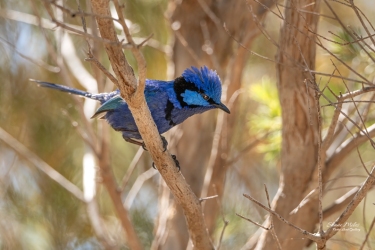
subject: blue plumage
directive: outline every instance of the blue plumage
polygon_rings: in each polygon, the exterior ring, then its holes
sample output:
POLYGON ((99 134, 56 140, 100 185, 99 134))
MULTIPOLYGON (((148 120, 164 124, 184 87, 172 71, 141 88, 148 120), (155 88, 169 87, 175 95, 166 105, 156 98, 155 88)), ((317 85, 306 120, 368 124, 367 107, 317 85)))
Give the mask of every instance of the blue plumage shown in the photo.
MULTIPOLYGON (((176 125, 181 123, 189 117, 193 115, 202 113, 211 109, 219 108, 230 114, 229 109, 220 101, 221 95, 221 82, 216 72, 211 70, 205 66, 199 69, 194 67, 185 70, 181 76, 172 81, 146 80, 145 87, 145 97, 151 113, 160 134, 164 133, 176 125)), ((50 83, 33 80, 43 87, 51 88, 97 100, 102 104, 92 117, 95 117, 104 114, 103 118, 117 131, 121 131, 124 139, 127 141, 138 144, 134 139, 139 140, 143 139, 139 133, 133 117, 126 102, 120 97, 119 90, 108 93, 93 94, 64 86, 50 83)))

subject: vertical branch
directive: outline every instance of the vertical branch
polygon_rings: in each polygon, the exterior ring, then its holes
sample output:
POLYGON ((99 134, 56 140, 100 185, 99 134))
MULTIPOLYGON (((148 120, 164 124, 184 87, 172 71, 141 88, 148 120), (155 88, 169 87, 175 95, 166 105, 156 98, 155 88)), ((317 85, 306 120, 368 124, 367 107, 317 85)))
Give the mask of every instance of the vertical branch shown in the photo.
POLYGON ((114 4, 119 18, 118 20, 122 27, 126 37, 128 41, 131 45, 131 50, 137 61, 138 67, 138 71, 139 77, 137 89, 135 100, 140 99, 144 92, 145 87, 146 75, 146 62, 142 54, 139 50, 139 48, 135 43, 125 22, 125 19, 122 12, 122 9, 119 4, 118 0, 114 0, 114 4))
MULTIPOLYGON (((162 145, 162 141, 155 124, 152 118, 144 97, 144 83, 141 75, 138 87, 133 70, 127 61, 122 50, 121 45, 118 40, 112 20, 101 18, 101 16, 110 16, 109 5, 109 0, 91 0, 93 11, 95 15, 102 38, 114 41, 116 44, 104 44, 113 69, 118 81, 118 88, 120 89, 121 95, 126 101, 135 121, 144 142, 157 168, 176 199, 183 209, 191 238, 195 248, 200 249, 212 249, 213 247, 207 232, 201 208, 199 201, 191 189, 177 169, 174 161, 168 151, 164 150, 162 145)), ((115 190, 115 183, 107 185, 108 190, 115 190)), ((109 171, 110 167, 109 165, 106 178, 113 178, 113 174, 109 171)), ((125 20, 120 20, 125 32, 127 31, 125 20)), ((140 50, 133 43, 132 50, 140 50)), ((146 68, 142 69, 143 61, 140 66, 144 75, 146 68)), ((140 52, 134 51, 135 58, 140 52)), ((116 2, 118 6, 116 11, 120 11, 118 3, 116 2)), ((118 13, 120 18, 123 19, 122 14, 118 13)), ((120 208, 120 203, 114 205, 120 208)), ((131 37, 127 40, 131 43, 131 37)), ((110 195, 118 195, 115 192, 110 195)), ((116 198, 115 202, 120 202, 116 198)), ((143 56, 138 59, 142 60, 143 56)), ((122 216, 119 212, 119 216, 122 216)))
POLYGON ((162 179, 160 179, 158 201, 158 209, 159 207, 158 216, 155 224, 154 233, 154 238, 150 249, 153 250, 159 250, 168 235, 169 228, 167 226, 168 215, 171 211, 170 204, 170 190, 162 179))
MULTIPOLYGON (((232 62, 229 64, 230 72, 226 77, 224 83, 227 83, 225 93, 226 101, 231 100, 231 114, 232 118, 229 120, 221 113, 217 114, 214 136, 212 143, 209 161, 208 160, 207 169, 204 178, 201 197, 209 196, 214 194, 218 194, 220 199, 223 197, 224 189, 225 176, 230 164, 227 163, 228 159, 221 157, 224 155, 228 155, 230 148, 228 145, 230 145, 231 135, 233 135, 235 127, 235 121, 238 114, 238 90, 241 88, 242 76, 248 54, 245 52, 247 47, 249 47, 255 38, 259 31, 253 30, 256 27, 249 28, 249 34, 240 41, 244 44, 245 48, 239 46, 238 47, 239 52, 236 56, 232 58, 232 62), (217 191, 214 191, 214 186, 216 187, 217 191)), ((208 228, 212 233, 216 223, 216 219, 219 213, 217 204, 213 203, 207 203, 204 206, 208 228)))
MULTIPOLYGON (((269 217, 270 225, 269 230, 270 230, 272 235, 274 239, 277 244, 277 246, 278 250, 282 250, 280 242, 274 229, 273 217, 272 213, 269 213, 269 217)), ((265 191, 268 204, 268 208, 271 209, 271 207, 269 195, 268 190, 266 185, 264 184, 265 191)))
POLYGON ((101 143, 101 154, 99 159, 100 173, 103 183, 106 188, 113 203, 116 211, 126 235, 128 246, 129 244, 130 249, 139 250, 143 248, 137 234, 136 233, 133 225, 130 219, 128 211, 123 205, 121 196, 121 192, 118 191, 118 187, 110 164, 109 135, 109 126, 102 126, 102 133, 103 135, 101 143))
MULTIPOLYGON (((283 25, 280 32, 279 45, 277 59, 277 85, 282 113, 282 133, 280 182, 278 191, 273 201, 273 209, 292 223, 304 226, 305 230, 310 231, 314 230, 318 216, 318 206, 304 207, 294 214, 289 214, 304 197, 304 193, 316 169, 319 151, 318 143, 320 135, 318 122, 319 122, 314 92, 306 90, 305 79, 315 84, 315 77, 306 71, 293 66, 298 65, 306 69, 314 69, 316 52, 315 35, 299 32, 308 29, 315 31, 317 30, 319 16, 315 15, 319 9, 320 1, 307 0, 299 1, 288 0, 286 4, 283 25), (300 12, 301 8, 306 12, 300 12)), ((306 242, 291 240, 299 236, 297 232, 292 230, 286 230, 282 222, 274 221, 276 235, 285 241, 281 242, 283 248, 294 249, 302 249, 306 242)), ((257 245, 257 249, 277 249, 275 243, 272 239, 272 234, 268 231, 263 231, 257 245)))
POLYGON ((320 97, 318 92, 315 92, 315 99, 317 111, 318 121, 318 150, 317 157, 318 157, 317 161, 318 173, 318 185, 319 189, 318 200, 319 223, 319 233, 320 235, 324 235, 323 226, 323 210, 322 206, 323 196, 323 184, 322 177, 323 167, 322 158, 325 159, 324 154, 325 156, 325 152, 322 149, 322 142, 321 137, 322 131, 321 110, 319 101, 319 97, 320 97))

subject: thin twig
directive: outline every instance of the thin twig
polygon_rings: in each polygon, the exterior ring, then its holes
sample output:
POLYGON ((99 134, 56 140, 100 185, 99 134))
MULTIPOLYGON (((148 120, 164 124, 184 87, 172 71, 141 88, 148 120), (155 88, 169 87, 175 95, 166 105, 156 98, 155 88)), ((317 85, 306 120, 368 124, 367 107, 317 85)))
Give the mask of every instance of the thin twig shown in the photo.
POLYGON ((261 55, 253 51, 248 48, 236 38, 232 35, 226 26, 225 22, 224 25, 224 29, 231 38, 240 46, 253 55, 257 56, 268 61, 275 62, 273 63, 279 64, 279 62, 269 58, 261 55))
MULTIPOLYGON (((39 16, 13 10, 5 9, 0 9, 0 16, 7 19, 32 25, 38 26, 44 29, 55 30, 56 28, 56 24, 50 20, 45 18, 42 18, 39 16)), ((71 27, 75 29, 79 29, 80 27, 81 26, 71 25, 71 27)), ((89 33, 91 32, 89 29, 89 33)), ((70 32, 72 31, 67 31, 70 32)))
POLYGON ((366 215, 367 198, 367 194, 364 198, 363 202, 362 211, 362 217, 363 227, 366 234, 368 234, 367 224, 366 215))
MULTIPOLYGON (((370 113, 370 111, 373 106, 372 107, 371 103, 375 103, 375 92, 373 93, 372 94, 371 98, 368 98, 371 100, 363 100, 359 102, 368 103, 368 104, 364 110, 363 110, 362 114, 363 120, 367 121, 368 116, 370 113)), ((375 88, 374 89, 375 91, 375 88)))
MULTIPOLYGON (((346 46, 354 44, 356 44, 361 41, 363 41, 370 38, 371 37, 361 37, 363 38, 355 37, 358 39, 353 39, 350 41, 348 41, 344 39, 340 36, 336 34, 331 31, 328 31, 328 33, 345 42, 339 42, 328 38, 313 31, 309 30, 309 32, 329 42, 342 46, 346 46)), ((335 19, 337 18, 332 18, 335 19)), ((371 35, 374 36, 375 36, 375 35, 371 35)), ((367 47, 367 44, 366 45, 367 47)))
MULTIPOLYGON (((270 212, 269 216, 270 224, 270 228, 269 226, 272 236, 276 242, 278 249, 281 250, 282 248, 277 235, 274 228, 273 220, 273 216, 270 212)), ((271 209, 271 204, 270 202, 268 190, 266 184, 264 184, 265 191, 268 204, 269 209, 271 209)))
POLYGON ((137 164, 139 161, 144 152, 143 148, 141 147, 140 146, 137 152, 133 158, 131 162, 125 175, 124 176, 118 189, 120 193, 124 191, 129 180, 137 165, 137 164))
POLYGON ((328 107, 337 105, 347 103, 354 103, 352 102, 359 103, 366 103, 370 104, 375 103, 375 100, 356 100, 352 101, 347 101, 333 102, 329 104, 323 105, 320 107, 328 107))
MULTIPOLYGON (((375 143, 372 139, 371 137, 372 137, 369 132, 364 132, 360 126, 351 118, 344 112, 341 111, 342 116, 343 116, 349 121, 357 128, 359 129, 360 133, 364 134, 371 143, 371 145, 375 145, 375 143)), ((332 104, 332 101, 322 92, 315 86, 312 87, 316 90, 315 91, 319 92, 320 95, 330 103, 332 104)), ((353 93, 349 94, 352 95, 353 93)))
POLYGON ((122 27, 127 40, 132 46, 131 50, 137 62, 138 68, 138 85, 136 89, 135 95, 135 99, 140 99, 144 94, 145 84, 147 71, 145 58, 143 56, 139 49, 139 48, 135 43, 131 35, 128 27, 125 21, 124 14, 123 16, 122 8, 120 5, 118 0, 113 0, 117 14, 119 18, 118 20, 122 27))
MULTIPOLYGON (((285 20, 281 13, 280 9, 278 8, 277 8, 280 14, 276 13, 273 9, 269 8, 268 6, 261 2, 257 0, 253 0, 260 5, 268 11, 272 13, 276 16, 281 20, 285 20)), ((277 4, 284 7, 286 7, 280 4, 277 4)), ((277 2, 276 0, 275 2, 277 2)))
POLYGON ((169 209, 171 208, 170 203, 170 190, 162 178, 159 178, 159 182, 158 201, 158 216, 155 223, 154 230, 154 238, 151 245, 150 249, 153 250, 158 250, 163 243, 164 243, 167 236, 168 236, 168 232, 170 228, 167 225, 169 214, 169 209))
MULTIPOLYGON (((356 7, 353 0, 349 0, 350 3, 352 8, 354 11, 362 26, 366 32, 370 39, 373 45, 375 44, 375 41, 373 37, 373 34, 370 33, 360 14, 359 13, 357 5, 356 7)), ((374 60, 371 55, 370 57, 374 62, 374 60)))
POLYGON ((0 127, 0 139, 10 147, 14 149, 21 157, 30 162, 36 167, 43 172, 53 180, 55 181, 64 188, 77 198, 83 202, 85 202, 82 191, 75 185, 71 182, 50 166, 36 155, 28 149, 21 143, 13 137, 0 127))
POLYGON ((333 222, 332 226, 327 229, 326 233, 326 237, 329 238, 333 237, 339 230, 336 230, 341 228, 344 223, 352 214, 356 208, 370 189, 371 189, 375 181, 374 172, 375 174, 375 165, 374 165, 371 170, 370 174, 362 185, 349 204, 339 217, 333 222))
POLYGON ((375 85, 371 82, 367 80, 365 81, 363 81, 351 78, 340 76, 339 76, 332 74, 311 70, 310 69, 311 73, 318 75, 328 76, 333 78, 337 78, 349 81, 360 83, 372 86, 374 86, 375 85))
MULTIPOLYGON (((327 132, 326 135, 321 144, 321 151, 325 154, 327 150, 331 144, 333 140, 335 132, 336 127, 341 113, 342 107, 342 103, 338 103, 335 105, 335 109, 331 119, 331 121, 327 132)), ((331 76, 327 82, 327 84, 330 82, 331 76)), ((329 90, 331 89, 327 86, 329 90)), ((323 88, 322 93, 324 90, 323 88)))
POLYGON ((43 1, 54 6, 67 14, 72 17, 76 17, 77 16, 82 18, 83 17, 88 17, 86 16, 93 17, 106 18, 116 21, 116 19, 111 16, 98 15, 93 13, 90 13, 82 11, 80 7, 78 2, 76 1, 78 7, 78 11, 75 11, 65 7, 59 4, 58 5, 56 0, 41 0, 43 1))
POLYGON ((254 148, 271 134, 276 131, 270 131, 268 132, 267 132, 263 135, 254 139, 247 145, 242 149, 240 150, 236 156, 228 160, 227 159, 226 165, 229 166, 237 162, 244 154, 248 152, 252 149, 254 148))
POLYGON ((202 0, 197 0, 197 1, 203 10, 207 15, 213 22, 216 26, 218 31, 222 30, 221 21, 216 15, 210 8, 207 4, 206 1, 202 0))
POLYGON ((358 146, 356 148, 358 157, 359 157, 361 164, 361 165, 367 174, 370 175, 370 174, 363 160, 360 152, 358 146))
POLYGON ((202 197, 204 198, 199 198, 200 203, 201 202, 212 199, 217 198, 218 198, 218 195, 212 195, 214 196, 202 197))
POLYGON ((322 141, 321 137, 322 131, 322 120, 321 111, 319 103, 319 95, 316 91, 315 94, 315 99, 317 111, 318 119, 318 151, 317 156, 318 178, 318 185, 319 189, 318 198, 318 203, 319 225, 319 231, 320 235, 324 235, 323 224, 323 208, 322 204, 323 200, 323 185, 322 174, 325 165, 323 165, 325 160, 326 152, 322 150, 322 141))
POLYGON ((332 204, 324 209, 323 213, 325 218, 329 217, 345 208, 348 204, 353 198, 358 191, 359 189, 359 187, 355 187, 343 195, 339 198, 335 200, 332 204))
POLYGON ((204 65, 203 61, 202 61, 196 53, 192 49, 188 44, 188 43, 181 33, 177 30, 174 30, 174 33, 176 37, 181 44, 187 51, 195 62, 199 65, 204 65))
POLYGON ((92 140, 92 138, 90 138, 84 129, 77 123, 65 109, 62 109, 62 114, 67 117, 70 121, 72 125, 77 131, 83 140, 94 152, 97 157, 98 157, 100 153, 98 148, 94 143, 92 140))
POLYGON ((215 51, 214 44, 211 40, 211 39, 208 27, 206 22, 205 21, 201 21, 201 27, 204 40, 204 47, 203 45, 204 50, 208 55, 210 58, 214 68, 219 72, 219 75, 221 75, 220 73, 221 71, 221 67, 219 62, 217 58, 215 53, 213 53, 214 49, 215 51))
MULTIPOLYGON (((335 11, 328 2, 327 0, 324 0, 325 3, 330 10, 333 15, 334 15, 335 19, 339 22, 340 26, 344 29, 344 31, 348 34, 354 39, 356 38, 350 33, 346 25, 344 25, 344 24, 335 11)), ((375 60, 368 51, 364 48, 360 42, 358 43, 357 43, 362 50, 366 53, 373 62, 375 62, 374 60, 375 60)), ((343 64, 354 73, 360 77, 361 78, 362 78, 360 74, 359 74, 351 68, 346 65, 348 64, 343 64)), ((342 62, 340 59, 336 57, 336 59, 342 62)), ((327 52, 331 54, 331 53, 326 50, 327 52)))
MULTIPOLYGON (((259 20, 257 16, 254 12, 251 5, 250 5, 248 1, 246 1, 246 4, 248 9, 252 16, 253 20, 256 24, 256 25, 261 32, 267 40, 271 42, 276 48, 279 48, 279 44, 273 39, 272 38, 267 31, 263 26, 259 20)), ((261 5, 265 8, 266 8, 270 11, 274 11, 273 10, 269 10, 271 9, 258 1, 256 0, 254 1, 261 5)))
POLYGON ((222 140, 222 132, 224 128, 224 125, 225 121, 223 112, 219 112, 216 120, 216 124, 214 136, 212 140, 212 144, 211 148, 210 157, 207 164, 207 168, 206 173, 204 177, 203 186, 201 193, 202 196, 207 196, 209 192, 210 187, 212 180, 212 178, 214 171, 215 164, 220 148, 219 149, 221 138, 222 140))
POLYGON ((15 46, 7 41, 0 37, 0 41, 5 44, 6 44, 13 49, 13 51, 23 58, 38 66, 47 70, 54 73, 58 73, 60 72, 60 68, 55 66, 50 65, 41 60, 37 59, 34 59, 24 54, 17 50, 16 46, 15 46))
MULTIPOLYGON (((363 143, 367 141, 367 139, 368 139, 366 135, 362 133, 358 133, 341 144, 341 145, 329 159, 327 159, 326 166, 326 170, 325 175, 331 176, 330 175, 338 166, 345 158, 348 154, 358 146, 363 143)), ((368 128, 368 136, 371 137, 375 137, 375 124, 369 127, 368 128)))
POLYGON ((72 26, 66 24, 52 17, 52 22, 53 22, 58 26, 64 29, 72 32, 94 40, 100 42, 107 44, 115 45, 121 43, 111 41, 111 40, 106 39, 99 37, 94 36, 90 34, 72 27, 72 26))
POLYGON ((87 61, 91 62, 100 70, 110 79, 113 84, 118 85, 118 82, 116 78, 93 56, 91 49, 90 48, 88 54, 89 58, 85 58, 85 61, 87 61))
POLYGON ((262 225, 252 220, 241 215, 237 213, 236 214, 236 215, 243 219, 244 219, 250 222, 259 227, 263 228, 265 230, 270 230, 270 228, 265 227, 262 225))
POLYGON ((138 50, 140 48, 150 40, 154 35, 152 32, 148 37, 146 37, 143 41, 138 44, 137 45, 138 50))
MULTIPOLYGON (((334 55, 331 51, 324 46, 323 45, 319 39, 319 37, 316 37, 316 41, 314 41, 317 45, 323 49, 332 56, 334 57, 339 61, 346 67, 356 75, 360 78, 364 80, 365 81, 361 81, 362 83, 370 85, 374 85, 374 84, 370 82, 355 70, 347 64, 342 60, 334 55)), ((298 27, 295 27, 295 25, 288 23, 287 24, 295 29, 300 33, 305 36, 307 36, 306 35, 303 30, 298 29, 298 27)), ((338 19, 338 17, 331 7, 328 5, 327 1, 325 1, 335 15, 335 18, 338 19)), ((229 33, 224 24, 224 28, 231 37, 235 40, 235 38, 231 35, 229 33)), ((249 50, 252 54, 259 56, 262 58, 267 59, 255 53, 249 50)), ((309 31, 315 34, 314 31, 307 27, 309 31)), ((321 73, 319 72, 320 74, 329 76, 329 74, 321 73)), ((279 15, 274 12, 271 12, 277 16, 279 15)), ((307 37, 309 39, 313 39, 308 36, 307 37)), ((287 21, 283 19, 281 19, 285 22, 287 21)), ((363 49, 362 45, 359 46, 363 49)), ((341 21, 340 23, 342 25, 343 25, 341 21)), ((245 46, 244 48, 248 50, 245 46)), ((316 72, 312 71, 310 71, 314 73, 316 72)), ((371 57, 371 55, 368 56, 371 57)), ((241 45, 239 42, 238 43, 241 45)), ((280 62, 275 62, 278 63, 280 62)))
MULTIPOLYGON (((354 99, 353 96, 349 94, 350 97, 352 101, 356 111, 359 116, 360 122, 361 120, 362 125, 364 128, 364 133, 367 133, 368 136, 368 131, 364 121, 358 109, 358 107, 356 103, 355 101, 354 103, 354 99)), ((341 75, 341 74, 339 70, 336 66, 334 62, 331 59, 331 61, 335 68, 337 72, 341 75)), ((348 93, 350 93, 350 91, 345 81, 343 81, 343 83, 345 87, 346 88, 348 93)), ((370 141, 373 145, 374 149, 375 148, 375 144, 374 142, 370 140, 370 141)))
MULTIPOLYGON (((373 228, 375 224, 375 216, 372 221, 369 229, 367 233, 366 234, 364 241, 362 243, 361 248, 360 246, 359 250, 362 250, 364 247, 367 242, 368 244, 368 239, 373 228)), ((368 248, 371 249, 371 247, 368 248)))
POLYGON ((8 167, 6 169, 2 168, 2 172, 3 172, 0 177, 1 184, 0 185, 1 188, 0 193, 0 197, 3 201, 3 199, 8 190, 9 185, 11 184, 11 180, 10 175, 11 171, 14 167, 19 159, 18 155, 16 154, 12 157, 8 157, 13 159, 8 159, 9 161, 8 167))
POLYGON ((315 242, 321 242, 322 240, 320 237, 307 231, 300 228, 293 224, 288 221, 283 217, 276 212, 264 205, 260 202, 250 196, 246 194, 243 194, 244 198, 245 197, 259 206, 270 213, 275 216, 281 221, 291 227, 298 231, 302 234, 307 238, 315 242))
POLYGON ((128 193, 128 194, 124 202, 124 207, 128 209, 128 211, 131 207, 135 198, 139 192, 143 184, 148 180, 158 173, 155 169, 151 168, 139 175, 128 193))
MULTIPOLYGON (((375 60, 371 54, 375 52, 374 48, 371 48, 373 47, 364 40, 366 39, 361 39, 361 36, 358 34, 357 33, 354 29, 349 26, 348 27, 351 31, 354 36, 355 36, 357 40, 360 40, 369 51, 366 50, 366 52, 365 52, 372 61, 375 62, 375 60)), ((369 37, 372 38, 372 37, 373 36, 369 37)), ((362 49, 364 50, 366 49, 362 49)))
MULTIPOLYGON (((218 244, 216 249, 219 250, 221 246, 225 230, 229 223, 229 222, 230 221, 226 220, 223 209, 221 202, 219 199, 216 199, 217 203, 218 208, 219 207, 223 223, 224 224, 221 232, 218 244)), ((216 194, 218 193, 215 184, 213 187, 216 194)))

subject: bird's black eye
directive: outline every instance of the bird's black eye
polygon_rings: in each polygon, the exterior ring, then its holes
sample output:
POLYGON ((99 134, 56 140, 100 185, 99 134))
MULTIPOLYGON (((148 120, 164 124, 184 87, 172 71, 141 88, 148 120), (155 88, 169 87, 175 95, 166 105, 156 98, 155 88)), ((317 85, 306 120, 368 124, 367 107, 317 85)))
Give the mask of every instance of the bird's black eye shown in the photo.
POLYGON ((201 97, 202 96, 204 100, 208 100, 211 98, 209 96, 203 93, 201 93, 201 97))

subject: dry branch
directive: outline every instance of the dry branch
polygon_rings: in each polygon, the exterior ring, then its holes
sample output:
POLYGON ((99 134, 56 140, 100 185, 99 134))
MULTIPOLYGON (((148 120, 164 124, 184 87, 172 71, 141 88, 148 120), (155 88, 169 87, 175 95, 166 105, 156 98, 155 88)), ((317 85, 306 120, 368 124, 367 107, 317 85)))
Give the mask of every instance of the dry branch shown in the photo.
POLYGON ((353 198, 359 189, 359 187, 355 187, 339 198, 334 201, 330 206, 324 209, 323 213, 325 218, 330 216, 338 212, 343 210, 353 198))
POLYGON ((263 226, 263 225, 252 220, 237 213, 236 214, 236 215, 243 219, 244 219, 261 228, 265 230, 270 230, 270 228, 268 227, 263 226))
POLYGON ((68 180, 58 172, 37 156, 9 134, 4 130, 0 127, 0 139, 10 147, 14 149, 20 156, 30 162, 40 170, 50 177, 51 179, 55 181, 81 201, 85 202, 84 200, 82 191, 75 185, 68 180))
POLYGON ((102 129, 103 134, 101 142, 101 154, 99 158, 100 175, 112 201, 115 209, 119 218, 127 238, 127 242, 130 248, 135 250, 139 250, 143 249, 140 240, 130 219, 129 211, 123 206, 122 200, 122 196, 121 192, 118 192, 118 186, 112 168, 110 158, 109 127, 107 126, 103 126, 102 129))
POLYGON ((321 241, 320 237, 307 231, 300 228, 286 220, 286 219, 273 210, 264 205, 263 204, 252 197, 246 194, 243 194, 244 198, 245 197, 259 206, 270 213, 271 214, 287 225, 293 228, 298 231, 307 238, 315 242, 319 242, 321 241))
MULTIPOLYGON (((273 218, 273 216, 270 212, 269 216, 270 226, 271 233, 275 241, 276 241, 278 250, 281 250, 282 248, 277 235, 274 229, 273 218)), ((268 204, 269 209, 271 209, 271 204, 270 202, 268 190, 266 185, 264 184, 265 191, 268 204)))
MULTIPOLYGON (((368 239, 373 228, 375 223, 375 217, 374 217, 371 223, 369 230, 366 234, 365 238, 360 248, 358 249, 361 250, 365 247, 364 246, 368 240, 368 239)), ((371 249, 370 246, 369 249, 371 249)))
POLYGON ((144 151, 142 147, 139 147, 139 148, 136 154, 132 160, 130 164, 126 173, 122 179, 121 183, 118 189, 119 189, 120 192, 122 192, 124 191, 127 184, 130 179, 131 175, 135 169, 140 159, 143 154, 144 151))
POLYGON ((30 57, 19 51, 16 47, 16 46, 11 43, 0 37, 0 42, 1 42, 8 45, 8 46, 12 48, 13 51, 23 58, 38 66, 47 70, 51 72, 56 73, 60 72, 60 71, 59 67, 56 67, 52 65, 50 65, 39 59, 34 59, 30 57))
POLYGON ((374 172, 375 174, 375 165, 374 165, 371 170, 370 174, 360 188, 346 208, 342 213, 332 224, 332 226, 327 229, 326 234, 325 234, 327 238, 330 238, 334 236, 339 230, 344 224, 351 215, 370 189, 371 189, 375 181, 374 172))
MULTIPOLYGON (((133 46, 132 50, 139 64, 139 82, 137 83, 133 70, 128 63, 120 46, 106 43, 105 47, 113 69, 118 81, 118 87, 122 96, 128 104, 139 130, 157 168, 174 195, 176 200, 183 208, 192 241, 196 249, 213 249, 213 246, 208 236, 199 201, 176 168, 175 163, 168 151, 164 152, 161 139, 146 103, 143 92, 144 88, 146 72, 145 64, 142 60, 137 48, 133 46)), ((96 18, 102 38, 114 41, 114 44, 118 44, 118 40, 112 20, 99 18, 98 16, 106 16, 110 14, 109 5, 109 0, 91 0, 91 2, 94 14, 98 15, 96 18)), ((120 17, 121 9, 115 0, 116 9, 120 17)), ((126 25, 124 20, 120 20, 126 34, 127 34, 126 25)), ((132 42, 131 37, 127 36, 128 42, 132 42)))
MULTIPOLYGON (((326 165, 326 169, 324 174, 327 179, 332 173, 346 157, 347 155, 359 146, 368 140, 368 137, 363 133, 358 133, 341 144, 341 145, 329 159, 327 160, 326 165)), ((375 124, 367 128, 368 132, 368 136, 370 137, 375 137, 375 124)))

